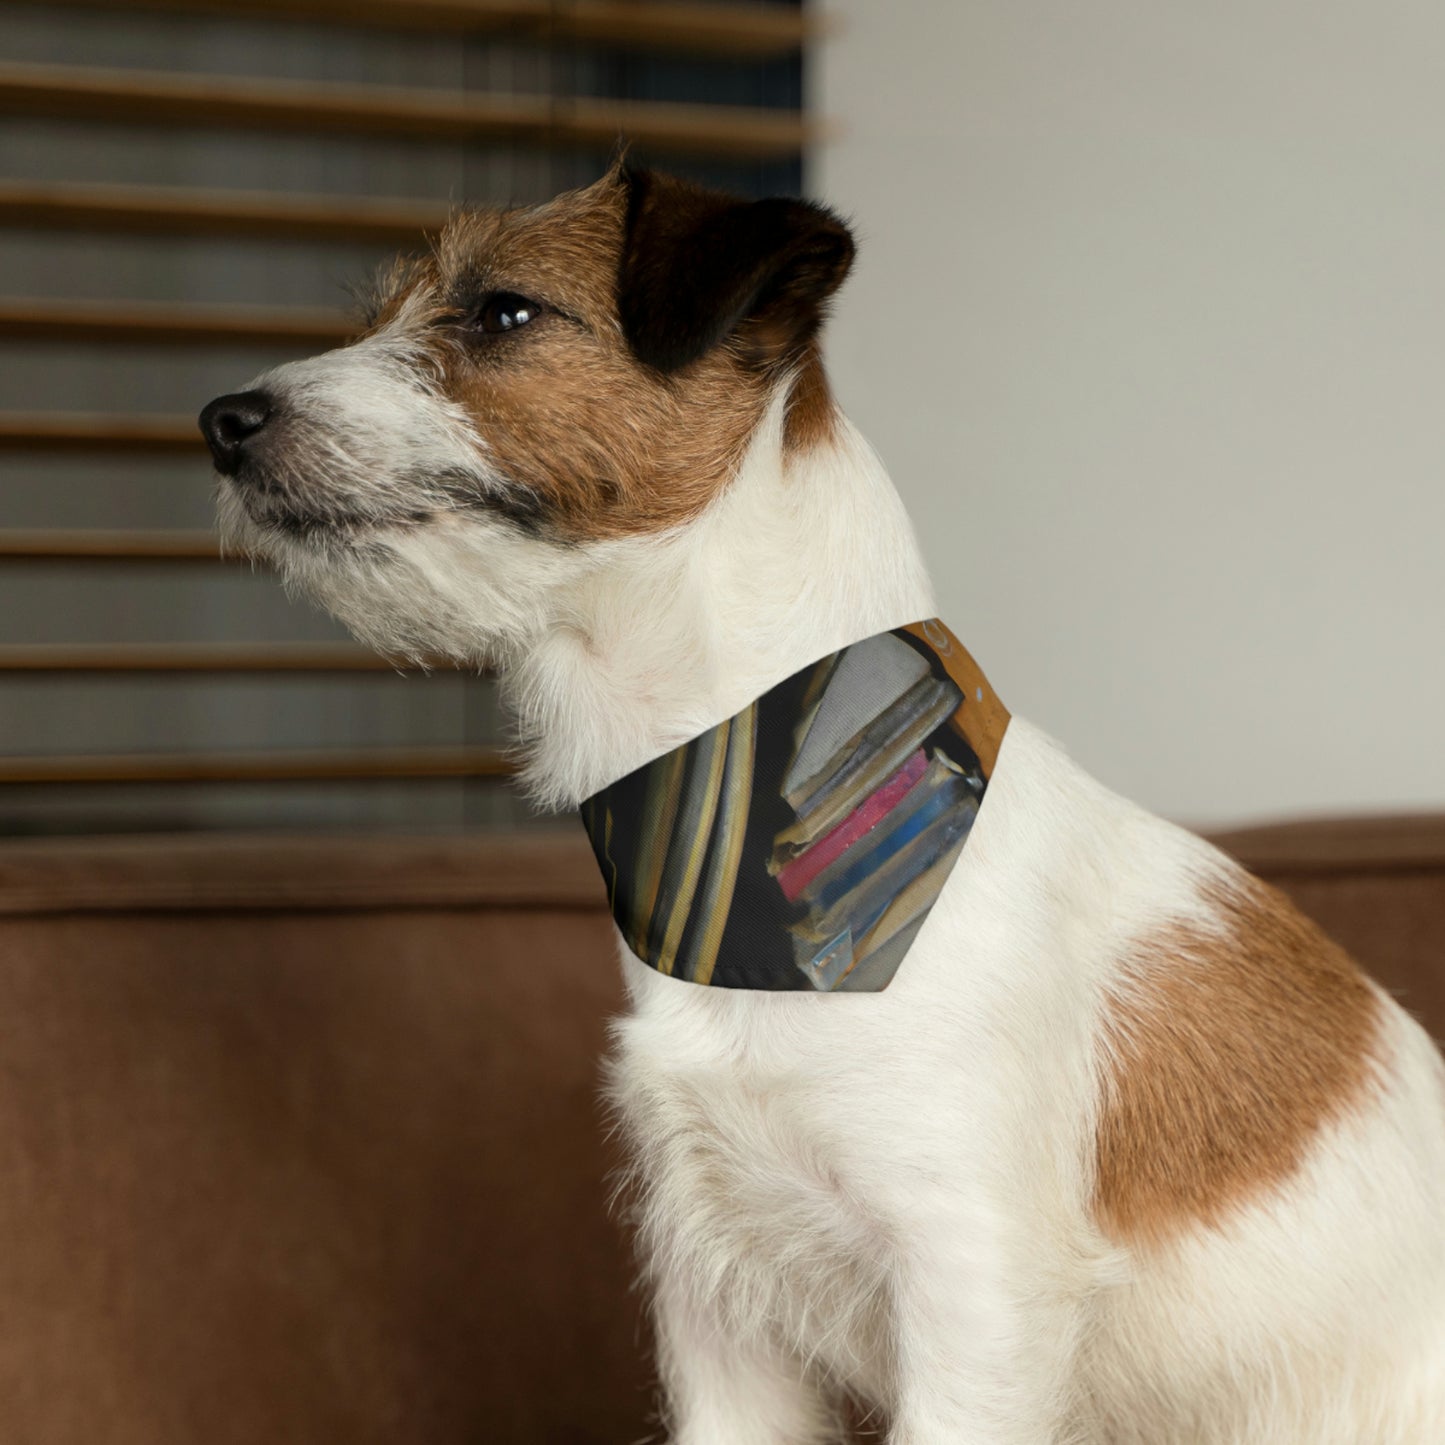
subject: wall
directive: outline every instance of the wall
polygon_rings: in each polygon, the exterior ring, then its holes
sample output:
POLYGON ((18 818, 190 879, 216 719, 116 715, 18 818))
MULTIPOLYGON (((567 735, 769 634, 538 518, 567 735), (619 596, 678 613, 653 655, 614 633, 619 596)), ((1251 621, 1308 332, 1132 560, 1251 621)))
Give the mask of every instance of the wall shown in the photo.
POLYGON ((830 0, 840 28, 812 72, 813 103, 842 122, 844 138, 818 155, 809 188, 854 218, 863 253, 830 327, 829 352, 839 396, 885 457, 916 518, 939 582, 940 605, 1015 710, 1047 728, 1101 779, 1165 814, 1200 824, 1310 812, 1445 807, 1445 673, 1440 664, 1445 532, 1445 11, 1424 4, 1180 3, 830 0))

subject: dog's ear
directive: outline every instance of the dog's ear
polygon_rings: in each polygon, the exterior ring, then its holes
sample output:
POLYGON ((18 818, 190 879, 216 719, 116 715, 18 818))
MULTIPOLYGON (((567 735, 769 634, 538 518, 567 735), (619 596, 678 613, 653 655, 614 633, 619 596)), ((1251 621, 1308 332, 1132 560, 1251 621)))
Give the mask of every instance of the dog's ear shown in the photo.
POLYGON ((677 371, 732 336, 749 364, 771 367, 799 356, 824 319, 827 301, 847 275, 855 250, 847 225, 823 207, 785 197, 747 202, 658 173, 624 167, 618 177, 627 190, 627 209, 618 283, 619 316, 626 339, 639 360, 665 374, 677 371))

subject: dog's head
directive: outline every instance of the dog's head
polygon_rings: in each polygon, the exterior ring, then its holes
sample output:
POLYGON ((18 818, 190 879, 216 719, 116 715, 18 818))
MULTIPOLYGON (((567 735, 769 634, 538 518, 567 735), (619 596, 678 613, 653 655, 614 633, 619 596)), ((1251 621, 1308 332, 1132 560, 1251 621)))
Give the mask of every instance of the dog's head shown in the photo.
POLYGON ((504 654, 536 612, 536 592, 588 566, 588 557, 616 541, 682 528, 723 491, 780 386, 790 387, 788 435, 801 447, 825 433, 831 409, 814 342, 826 303, 849 269, 854 249, 847 228, 827 210, 795 200, 741 201, 664 175, 618 167, 596 184, 535 208, 459 212, 429 255, 397 265, 380 285, 366 332, 339 350, 278 368, 205 407, 200 422, 216 463, 222 531, 231 545, 270 560, 370 641, 401 653, 504 654))

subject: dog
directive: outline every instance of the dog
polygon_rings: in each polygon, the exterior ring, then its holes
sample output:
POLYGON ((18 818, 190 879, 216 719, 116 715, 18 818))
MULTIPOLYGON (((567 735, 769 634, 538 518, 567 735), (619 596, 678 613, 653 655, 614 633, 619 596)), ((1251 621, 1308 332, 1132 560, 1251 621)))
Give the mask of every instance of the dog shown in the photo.
MULTIPOLYGON (((840 1438, 842 1412, 862 1401, 898 1445, 1408 1445, 1445 1439, 1445 1076, 1425 1032, 1288 903, 1204 842, 1109 793, 1028 722, 1011 720, 968 840, 888 988, 860 995, 697 986, 620 949, 631 1009, 616 1025, 609 1089, 635 1160, 640 1247, 653 1304, 666 1423, 676 1445, 808 1445, 840 1438)), ((855 254, 848 226, 825 208, 793 199, 743 201, 619 162, 596 184, 529 209, 460 211, 430 253, 387 274, 360 340, 272 371, 202 412, 228 544, 260 557, 386 654, 495 667, 518 728, 526 785, 548 807, 577 806, 852 643, 934 617, 933 595, 910 523, 879 460, 834 404, 819 353, 820 326, 855 254)))

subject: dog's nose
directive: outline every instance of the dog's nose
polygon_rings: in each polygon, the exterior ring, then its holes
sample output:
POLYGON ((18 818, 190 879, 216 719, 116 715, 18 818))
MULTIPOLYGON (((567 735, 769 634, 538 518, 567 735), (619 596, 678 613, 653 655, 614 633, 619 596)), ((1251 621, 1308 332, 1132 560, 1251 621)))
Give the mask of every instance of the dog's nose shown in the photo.
POLYGON ((262 390, 223 395, 209 403, 200 413, 199 424, 218 470, 225 475, 233 475, 240 467, 246 443, 264 428, 272 413, 272 398, 262 390))

